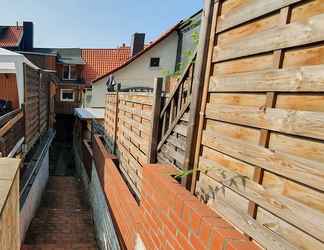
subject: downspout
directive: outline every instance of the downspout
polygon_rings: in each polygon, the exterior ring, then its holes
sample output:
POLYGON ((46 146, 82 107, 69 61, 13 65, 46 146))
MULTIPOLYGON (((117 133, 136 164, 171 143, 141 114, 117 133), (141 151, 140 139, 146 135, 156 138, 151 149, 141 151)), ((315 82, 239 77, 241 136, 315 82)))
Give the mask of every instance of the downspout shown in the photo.
POLYGON ((177 48, 176 61, 175 68, 175 72, 177 72, 180 68, 181 59, 182 49, 183 39, 183 35, 181 31, 182 30, 177 29, 178 41, 177 48))

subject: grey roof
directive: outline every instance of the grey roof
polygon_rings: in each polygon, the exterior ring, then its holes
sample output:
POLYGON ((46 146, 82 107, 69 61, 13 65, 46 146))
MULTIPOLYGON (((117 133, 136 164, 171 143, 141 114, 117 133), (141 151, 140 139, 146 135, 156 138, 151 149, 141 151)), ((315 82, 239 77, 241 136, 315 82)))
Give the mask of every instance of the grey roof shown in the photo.
POLYGON ((81 49, 79 48, 34 48, 30 51, 23 51, 20 53, 31 53, 48 55, 52 55, 57 56, 57 63, 66 64, 84 65, 86 64, 84 60, 82 59, 81 54, 81 49))
POLYGON ((86 64, 84 60, 82 59, 81 54, 81 49, 79 48, 65 48, 61 49, 56 49, 58 57, 57 58, 58 63, 67 64, 75 64, 82 65, 86 64))

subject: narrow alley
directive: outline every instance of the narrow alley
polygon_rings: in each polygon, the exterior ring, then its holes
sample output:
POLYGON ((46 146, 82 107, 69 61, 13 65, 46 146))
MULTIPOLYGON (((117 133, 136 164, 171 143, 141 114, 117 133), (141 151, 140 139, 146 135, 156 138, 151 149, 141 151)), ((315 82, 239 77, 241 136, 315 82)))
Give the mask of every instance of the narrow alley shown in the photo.
POLYGON ((93 228, 92 219, 83 188, 76 178, 68 176, 50 176, 41 204, 30 226, 26 236, 25 242, 22 249, 27 250, 93 250, 97 249, 96 245, 95 234, 93 228))

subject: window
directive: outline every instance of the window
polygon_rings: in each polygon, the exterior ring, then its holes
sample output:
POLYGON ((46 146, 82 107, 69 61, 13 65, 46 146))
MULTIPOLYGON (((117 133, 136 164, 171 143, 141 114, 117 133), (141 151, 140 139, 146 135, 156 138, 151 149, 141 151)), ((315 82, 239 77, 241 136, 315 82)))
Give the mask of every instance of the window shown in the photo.
POLYGON ((60 98, 62 102, 74 102, 75 98, 75 94, 73 90, 71 89, 61 89, 61 95, 60 97, 62 98, 60 98))
POLYGON ((76 80, 77 78, 77 70, 75 65, 64 65, 63 68, 63 79, 66 80, 76 80))
POLYGON ((159 67, 160 65, 160 58, 156 57, 157 58, 151 58, 150 63, 150 67, 159 67))

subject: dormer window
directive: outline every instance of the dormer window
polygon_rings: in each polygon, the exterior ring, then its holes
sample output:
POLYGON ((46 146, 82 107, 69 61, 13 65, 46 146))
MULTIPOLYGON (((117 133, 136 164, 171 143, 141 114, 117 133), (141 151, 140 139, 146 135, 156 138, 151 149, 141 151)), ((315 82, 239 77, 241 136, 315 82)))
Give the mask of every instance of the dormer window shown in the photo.
POLYGON ((77 73, 76 66, 74 65, 63 65, 63 80, 77 80, 77 73))

